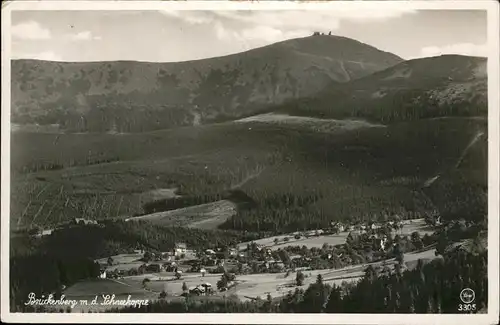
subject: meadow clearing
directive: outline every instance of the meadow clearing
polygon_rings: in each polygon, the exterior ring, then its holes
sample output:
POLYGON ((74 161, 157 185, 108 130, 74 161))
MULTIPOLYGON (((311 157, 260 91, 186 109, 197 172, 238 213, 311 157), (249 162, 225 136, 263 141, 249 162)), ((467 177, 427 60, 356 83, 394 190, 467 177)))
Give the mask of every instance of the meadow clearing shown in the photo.
MULTIPOLYGON (((119 265, 123 265, 136 262, 143 257, 143 254, 137 253, 133 253, 131 254, 121 254, 112 256, 113 262, 115 264, 119 265)), ((98 263, 102 265, 107 263, 108 258, 102 258, 97 260, 98 263)))
POLYGON ((158 294, 147 290, 139 286, 130 285, 122 281, 113 279, 94 279, 85 281, 78 282, 65 290, 63 293, 65 296, 65 300, 84 300, 88 301, 88 305, 79 303, 72 310, 72 312, 84 312, 93 311, 91 312, 103 311, 117 306, 110 306, 102 305, 103 299, 103 295, 115 295, 115 300, 127 300, 129 294, 133 300, 154 300, 158 298, 158 294), (90 305, 91 301, 97 296, 98 305, 90 305))
POLYGON ((127 219, 125 220, 137 220, 148 221, 157 224, 164 225, 171 225, 186 226, 205 229, 212 229, 217 228, 218 225, 223 223, 230 217, 237 213, 237 206, 233 202, 226 200, 222 200, 214 202, 189 207, 143 215, 127 219))
MULTIPOLYGON (((252 241, 259 245, 270 248, 272 250, 276 250, 291 246, 305 246, 309 248, 316 247, 321 248, 325 243, 332 246, 344 244, 349 233, 348 230, 337 234, 313 236, 307 238, 301 235, 300 239, 295 239, 295 235, 299 234, 299 232, 295 232, 277 236, 272 236, 252 241), (276 245, 275 239, 279 239, 276 245), (284 237, 289 240, 284 241, 284 237)), ((402 222, 403 228, 397 231, 393 231, 393 234, 406 235, 410 235, 414 232, 418 232, 422 237, 426 234, 430 235, 435 231, 427 226, 424 219, 415 219, 413 220, 406 220, 402 222)), ((238 249, 245 249, 250 242, 245 242, 238 244, 238 249)))

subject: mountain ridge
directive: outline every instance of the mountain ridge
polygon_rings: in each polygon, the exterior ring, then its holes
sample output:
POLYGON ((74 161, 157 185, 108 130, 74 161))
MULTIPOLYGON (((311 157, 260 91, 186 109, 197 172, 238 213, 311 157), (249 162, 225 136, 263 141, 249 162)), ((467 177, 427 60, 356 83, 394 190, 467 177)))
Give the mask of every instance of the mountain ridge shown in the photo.
POLYGON ((376 49, 378 52, 388 54, 401 60, 399 61, 405 61, 404 59, 390 52, 381 50, 375 47, 352 38, 335 35, 320 35, 316 36, 308 36, 289 39, 258 47, 238 52, 223 55, 204 58, 175 61, 157 61, 135 60, 120 59, 114 60, 85 61, 68 61, 50 60, 27 58, 14 59, 11 61, 41 61, 46 62, 69 63, 97 63, 120 62, 126 62, 149 63, 155 64, 158 63, 162 64, 175 63, 188 63, 219 58, 225 58, 268 48, 271 48, 275 46, 289 46, 299 41, 310 38, 321 39, 330 38, 328 39, 345 40, 376 49))
POLYGON ((269 104, 279 104, 291 98, 299 98, 311 95, 331 83, 340 83, 359 78, 401 62, 401 58, 352 39, 326 35, 293 39, 235 54, 215 58, 176 62, 158 63, 129 61, 85 62, 59 62, 35 60, 12 60, 12 121, 21 124, 59 124, 64 129, 75 131, 104 131, 133 132, 204 123, 227 117, 234 118, 250 114, 269 104))
POLYGON ((413 119, 452 116, 486 116, 488 100, 487 95, 487 58, 458 55, 442 55, 433 57, 408 60, 383 70, 347 83, 336 85, 332 84, 319 92, 314 96, 290 101, 276 107, 276 111, 299 115, 329 118, 360 118, 375 122, 388 123, 413 119))

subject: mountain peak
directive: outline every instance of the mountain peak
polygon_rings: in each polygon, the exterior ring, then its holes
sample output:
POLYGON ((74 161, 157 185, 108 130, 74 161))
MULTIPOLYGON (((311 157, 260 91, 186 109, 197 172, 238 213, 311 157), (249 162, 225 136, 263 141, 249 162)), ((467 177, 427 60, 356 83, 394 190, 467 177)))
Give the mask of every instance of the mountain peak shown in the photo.
POLYGON ((337 35, 312 35, 309 36, 287 40, 276 44, 270 45, 292 48, 299 51, 314 54, 321 54, 340 59, 344 59, 356 62, 365 62, 371 60, 376 60, 383 59, 387 60, 388 65, 392 65, 404 61, 401 57, 391 53, 383 51, 372 46, 351 38, 337 35))

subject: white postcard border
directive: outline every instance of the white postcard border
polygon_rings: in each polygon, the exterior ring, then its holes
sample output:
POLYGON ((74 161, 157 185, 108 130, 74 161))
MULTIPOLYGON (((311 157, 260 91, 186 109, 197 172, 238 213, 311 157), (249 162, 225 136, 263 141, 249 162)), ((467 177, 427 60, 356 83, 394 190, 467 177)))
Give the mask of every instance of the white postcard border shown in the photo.
POLYGON ((499 4, 496 0, 450 1, 424 1, 296 1, 167 1, 13 1, 2 4, 2 88, 1 179, 2 183, 1 194, 1 318, 2 322, 77 323, 164 323, 185 324, 189 323, 206 324, 243 324, 247 323, 264 324, 384 324, 497 324, 499 315, 499 190, 499 88, 499 4), (489 141, 488 158, 488 173, 489 177, 488 190, 488 314, 463 315, 435 314, 428 315, 418 314, 112 314, 108 313, 92 314, 61 314, 11 313, 9 303, 9 229, 10 215, 9 211, 10 193, 10 61, 11 46, 10 25, 11 20, 10 13, 14 10, 193 10, 350 10, 361 9, 379 10, 400 9, 447 9, 452 10, 469 9, 488 10, 488 137, 489 141))

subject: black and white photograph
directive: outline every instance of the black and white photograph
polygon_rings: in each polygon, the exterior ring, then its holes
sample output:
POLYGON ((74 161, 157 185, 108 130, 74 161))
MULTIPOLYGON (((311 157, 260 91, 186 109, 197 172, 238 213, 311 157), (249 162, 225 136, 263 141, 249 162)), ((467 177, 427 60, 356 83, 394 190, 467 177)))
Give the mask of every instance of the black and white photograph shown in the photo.
POLYGON ((81 320, 131 323, 141 320, 170 323, 265 324, 403 323, 494 324, 498 322, 498 170, 499 166, 498 59, 498 2, 487 1, 360 1, 334 2, 160 1, 15 1, 2 5, 2 321, 75 322, 81 320))

